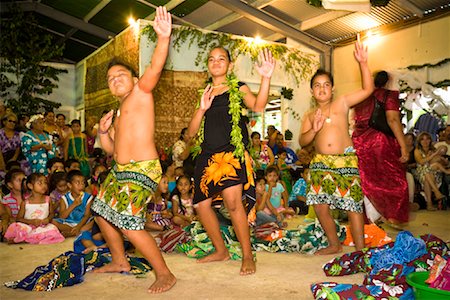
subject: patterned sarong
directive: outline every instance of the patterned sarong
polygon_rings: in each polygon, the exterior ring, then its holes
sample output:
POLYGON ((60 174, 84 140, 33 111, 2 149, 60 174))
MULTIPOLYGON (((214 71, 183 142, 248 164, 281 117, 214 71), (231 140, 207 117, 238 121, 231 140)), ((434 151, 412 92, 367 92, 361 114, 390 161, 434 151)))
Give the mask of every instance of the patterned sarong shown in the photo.
POLYGON ((355 152, 340 154, 334 155, 316 154, 310 164, 310 188, 307 195, 307 205, 322 204, 328 204, 331 209, 339 209, 362 213, 363 195, 360 182, 360 178, 358 168, 358 160, 355 152))
POLYGON ((245 152, 245 160, 242 162, 234 156, 232 152, 222 152, 209 155, 202 153, 197 160, 194 177, 195 185, 195 190, 193 202, 196 204, 208 198, 213 198, 213 202, 222 200, 221 196, 221 192, 225 189, 234 185, 243 184, 243 197, 246 201, 246 209, 248 213, 256 201, 254 173, 252 167, 251 158, 247 152, 245 152))
POLYGON ((116 164, 102 185, 99 193, 92 206, 92 210, 111 223, 121 229, 134 230, 143 230, 146 222, 146 211, 147 205, 154 193, 161 178, 162 171, 159 160, 154 160, 135 162, 124 165, 116 164))

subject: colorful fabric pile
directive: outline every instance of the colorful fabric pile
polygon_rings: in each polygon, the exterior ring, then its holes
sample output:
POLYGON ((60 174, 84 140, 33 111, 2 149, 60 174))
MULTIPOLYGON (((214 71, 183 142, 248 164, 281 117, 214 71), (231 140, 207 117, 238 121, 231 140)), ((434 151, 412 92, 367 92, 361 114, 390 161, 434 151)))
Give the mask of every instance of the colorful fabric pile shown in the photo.
MULTIPOLYGON (((291 230, 280 229, 275 223, 271 223, 261 226, 255 228, 251 235, 251 241, 253 250, 257 251, 280 252, 297 252, 305 254, 311 254, 322 248, 328 247, 328 243, 324 231, 317 220, 316 223, 310 224, 304 227, 300 225, 299 229, 291 230)), ((176 246, 176 251, 183 253, 192 258, 201 258, 207 255, 214 250, 212 243, 206 233, 206 232, 199 222, 195 222, 184 229, 191 237, 190 241, 180 244, 176 246)), ((230 254, 231 259, 239 261, 242 257, 240 245, 237 239, 232 226, 221 226, 222 235, 230 254)), ((336 225, 339 239, 343 241, 346 236, 345 227, 339 225, 336 221, 336 225)))
MULTIPOLYGON (((75 253, 71 251, 66 252, 51 260, 47 265, 39 266, 30 274, 23 279, 18 281, 8 282, 4 285, 10 288, 18 288, 33 291, 50 291, 54 289, 74 285, 82 282, 84 274, 94 268, 100 267, 112 261, 110 253, 102 250, 97 250, 84 255, 75 253)), ((144 274, 153 269, 146 260, 142 258, 132 257, 128 257, 131 267, 131 271, 126 274, 140 275, 144 274)))
POLYGON ((430 234, 414 238, 409 231, 404 231, 399 233, 395 242, 379 247, 366 249, 346 254, 340 257, 334 259, 323 266, 324 271, 327 276, 343 276, 362 272, 366 274, 362 285, 352 284, 340 284, 333 282, 327 282, 312 284, 311 289, 315 299, 414 299, 413 291, 406 282, 406 275, 412 272, 425 271, 429 270, 433 262, 434 256, 439 255, 446 259, 450 258, 450 250, 444 241, 430 234))

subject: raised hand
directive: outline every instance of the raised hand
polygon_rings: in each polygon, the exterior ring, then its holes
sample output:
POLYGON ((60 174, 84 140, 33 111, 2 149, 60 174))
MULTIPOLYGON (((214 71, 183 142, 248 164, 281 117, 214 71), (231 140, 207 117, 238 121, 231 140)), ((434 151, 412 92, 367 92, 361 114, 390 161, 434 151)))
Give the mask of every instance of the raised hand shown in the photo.
POLYGON ((367 46, 364 46, 360 39, 360 35, 358 33, 357 38, 357 43, 356 41, 355 46, 354 55, 356 60, 360 63, 367 63, 368 59, 368 51, 367 46))
POLYGON ((321 109, 319 107, 316 112, 314 116, 313 124, 313 131, 317 133, 323 126, 325 119, 325 118, 322 113, 321 109))
POLYGON ((156 14, 153 27, 158 36, 158 37, 165 38, 171 37, 170 36, 172 28, 172 21, 171 14, 166 11, 168 10, 164 7, 159 6, 156 10, 156 14))
POLYGON ((271 52, 266 48, 259 52, 258 62, 254 65, 259 74, 263 77, 269 78, 271 77, 275 67, 275 61, 273 57, 271 52))
POLYGON ((99 128, 100 132, 107 132, 110 127, 112 123, 112 120, 114 111, 112 110, 103 116, 99 122, 99 128))
POLYGON ((204 111, 208 110, 211 106, 212 102, 214 98, 214 95, 211 95, 213 88, 211 85, 207 85, 202 95, 200 105, 200 109, 204 111))

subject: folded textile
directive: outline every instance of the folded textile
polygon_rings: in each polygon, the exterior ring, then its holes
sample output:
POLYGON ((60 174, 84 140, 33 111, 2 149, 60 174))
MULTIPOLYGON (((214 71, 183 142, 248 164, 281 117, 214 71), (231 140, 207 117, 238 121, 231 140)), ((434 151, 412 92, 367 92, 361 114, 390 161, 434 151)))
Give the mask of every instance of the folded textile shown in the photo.
MULTIPOLYGON (((6 282, 4 286, 11 288, 18 288, 33 291, 50 291, 54 289, 74 285, 82 282, 84 274, 91 269, 103 266, 111 261, 111 256, 109 252, 102 249, 98 249, 87 254, 78 254, 72 251, 66 252, 51 260, 47 265, 39 266, 30 274, 21 280, 10 282, 6 282)), ((140 275, 152 270, 151 266, 144 258, 132 257, 128 257, 131 267, 129 274, 140 275)))

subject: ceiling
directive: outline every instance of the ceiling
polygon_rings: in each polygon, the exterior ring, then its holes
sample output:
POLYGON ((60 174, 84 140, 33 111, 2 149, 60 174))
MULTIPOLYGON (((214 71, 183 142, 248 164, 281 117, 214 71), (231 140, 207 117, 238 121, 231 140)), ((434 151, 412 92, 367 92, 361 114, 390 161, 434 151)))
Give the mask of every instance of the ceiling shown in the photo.
POLYGON ((448 0, 392 0, 385 6, 372 6, 370 12, 353 12, 320 8, 309 5, 305 0, 214 0, 210 1, 204 0, 46 0, 32 1, 9 1, 1 0, 1 21, 7 21, 9 6, 14 2, 25 12, 33 12, 40 26, 56 37, 58 41, 65 43, 63 62, 70 63, 78 62, 100 47, 128 26, 128 18, 153 20, 156 6, 164 5, 172 12, 174 24, 187 25, 199 28, 253 37, 257 35, 266 40, 284 42, 288 37, 322 52, 328 49, 345 45, 354 40, 357 33, 367 34, 368 31, 387 33, 419 23, 450 15, 450 4, 448 0))

